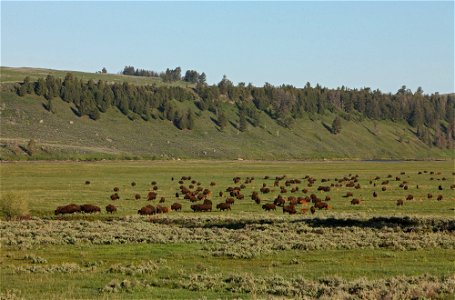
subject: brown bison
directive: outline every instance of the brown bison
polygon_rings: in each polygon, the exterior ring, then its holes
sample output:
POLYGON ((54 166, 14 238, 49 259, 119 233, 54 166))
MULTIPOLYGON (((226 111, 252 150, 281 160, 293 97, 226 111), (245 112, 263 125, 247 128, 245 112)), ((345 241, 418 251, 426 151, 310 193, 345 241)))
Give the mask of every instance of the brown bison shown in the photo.
POLYGON ((414 196, 413 198, 413 195, 409 194, 408 196, 407 194, 406 200, 413 200, 414 196))
POLYGON ((443 200, 443 196, 442 195, 438 195, 437 198, 438 202, 439 201, 443 200))
POLYGON ((224 201, 227 203, 231 205, 233 205, 235 203, 235 199, 231 197, 229 198, 228 198, 224 201))
POLYGON ((118 194, 116 193, 115 193, 111 195, 110 198, 112 200, 119 200, 120 198, 118 194))
POLYGON ((351 204, 354 205, 359 205, 361 201, 360 199, 355 198, 351 200, 351 204))
POLYGON ((62 214, 71 214, 82 211, 81 210, 81 208, 79 205, 73 204, 68 204, 70 205, 63 206, 59 206, 55 211, 55 215, 62 214))
POLYGON ((290 204, 290 205, 283 206, 283 213, 296 214, 297 211, 296 210, 294 205, 290 204))
POLYGON ((111 214, 115 212, 117 212, 117 207, 111 204, 107 205, 105 208, 107 213, 111 213, 111 214))
POLYGON ((88 181, 85 181, 86 186, 87 185, 90 185, 90 181, 86 180, 88 181))
POLYGON ((157 196, 157 193, 155 192, 149 192, 147 196, 147 199, 148 201, 155 200, 157 196))
POLYGON ((136 200, 140 200, 141 199, 141 195, 139 194, 135 194, 135 198, 136 200))
POLYGON ((230 204, 226 203, 220 203, 215 207, 218 209, 220 209, 220 211, 229 210, 231 210, 230 204))
POLYGON ((262 205, 262 209, 266 210, 264 211, 276 210, 276 205, 272 203, 270 203, 262 205))
POLYGON ((176 202, 171 205, 171 209, 175 211, 178 211, 182 209, 182 205, 179 203, 176 202))
POLYGON ((90 213, 101 212, 101 211, 100 207, 90 204, 83 204, 85 205, 81 205, 80 208, 81 212, 88 213, 90 213))
POLYGON ((151 215, 155 213, 155 208, 151 205, 147 205, 143 207, 137 212, 141 215, 151 215))
POLYGON ((194 204, 190 206, 192 207, 190 208, 194 211, 192 212, 199 212, 208 211, 212 211, 212 204, 194 204))
POLYGON ((398 199, 396 203, 397 206, 403 206, 404 205, 404 201, 402 199, 398 199))

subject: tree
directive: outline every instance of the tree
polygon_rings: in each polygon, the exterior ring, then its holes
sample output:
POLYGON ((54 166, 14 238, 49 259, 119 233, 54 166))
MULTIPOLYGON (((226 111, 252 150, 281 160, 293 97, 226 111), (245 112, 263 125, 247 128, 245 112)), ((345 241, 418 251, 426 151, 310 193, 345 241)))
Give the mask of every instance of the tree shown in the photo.
POLYGON ((335 118, 332 123, 332 132, 333 134, 337 134, 341 132, 341 120, 338 116, 336 117, 335 118))
POLYGON ((44 79, 43 78, 39 78, 36 84, 35 89, 35 93, 39 96, 43 96, 45 95, 47 90, 46 87, 46 83, 44 79))
POLYGON ((223 111, 219 111, 218 116, 218 120, 217 122, 221 130, 224 130, 227 125, 228 125, 228 121, 223 111))
POLYGON ((53 99, 51 98, 49 99, 48 100, 48 101, 46 105, 46 108, 49 112, 54 113, 55 113, 55 108, 53 103, 53 99))
POLYGON ((199 75, 198 82, 198 83, 202 84, 206 84, 206 75, 203 71, 203 73, 199 75))
POLYGON ((193 113, 191 109, 188 109, 188 110, 185 117, 186 117, 186 128, 190 130, 192 130, 194 127, 194 118, 193 113))
POLYGON ((107 73, 107 69, 104 67, 103 66, 101 73, 106 74, 107 73))
POLYGON ((247 123, 246 112, 243 110, 239 110, 239 129, 242 133, 243 132, 247 130, 247 123))

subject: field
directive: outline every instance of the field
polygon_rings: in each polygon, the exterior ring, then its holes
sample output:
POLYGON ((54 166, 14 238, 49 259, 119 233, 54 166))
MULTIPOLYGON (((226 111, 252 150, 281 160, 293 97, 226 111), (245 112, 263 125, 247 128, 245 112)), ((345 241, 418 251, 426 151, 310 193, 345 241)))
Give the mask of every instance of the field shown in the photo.
MULTIPOLYGON (((1 298, 70 299, 198 299, 202 298, 241 299, 295 298, 304 299, 400 299, 423 298, 452 299, 455 294, 455 210, 453 161, 413 162, 359 162, 182 161, 32 162, 5 162, 0 165, 2 197, 12 191, 20 199, 26 199, 32 216, 30 220, 1 221, 1 298), (184 200, 181 194, 176 198, 182 176, 189 176, 203 187, 211 190, 212 212, 191 212, 189 200, 184 200), (272 202, 280 193, 289 200, 290 196, 303 197, 312 194, 322 199, 330 195, 329 208, 303 213, 312 203, 297 204, 297 214, 284 214, 281 207, 266 213, 260 206, 272 202), (156 181, 158 198, 150 203, 156 207, 161 196, 165 198, 163 207, 179 201, 183 206, 182 211, 140 217, 136 211, 151 202, 146 200, 152 181, 156 181), (99 205, 103 212, 94 214, 54 215, 55 207, 71 203, 99 205), (226 187, 243 184, 244 199, 235 201, 230 211, 217 211, 214 205, 226 201, 226 187), (259 191, 264 182, 271 190, 269 194, 258 193, 262 201, 258 206, 251 198, 252 191, 259 191), (103 210, 107 204, 117 205, 118 212, 111 215, 103 210), (277 184, 287 190, 284 194, 274 184, 275 176, 287 176, 277 184), (110 200, 114 187, 118 187, 120 200, 110 200), (355 179, 360 188, 346 187, 347 183, 355 179), (300 183, 285 185, 287 179, 299 179, 300 183), (318 191, 318 186, 330 186, 330 192, 318 191), (354 197, 361 200, 359 205, 350 204, 354 197), (308 178, 315 178, 314 184, 308 187, 308 178), (396 206, 397 199, 403 200, 404 206, 396 206), (242 178, 236 185, 233 181, 235 176, 242 178), (246 177, 255 177, 250 183, 245 183, 246 177), (300 187, 292 194, 291 187, 300 187), (351 191, 352 197, 343 197, 351 191), (412 194, 413 200, 404 200, 412 194), (142 198, 135 201, 135 194, 142 198)), ((185 180, 183 184, 188 187, 191 180, 185 180)))

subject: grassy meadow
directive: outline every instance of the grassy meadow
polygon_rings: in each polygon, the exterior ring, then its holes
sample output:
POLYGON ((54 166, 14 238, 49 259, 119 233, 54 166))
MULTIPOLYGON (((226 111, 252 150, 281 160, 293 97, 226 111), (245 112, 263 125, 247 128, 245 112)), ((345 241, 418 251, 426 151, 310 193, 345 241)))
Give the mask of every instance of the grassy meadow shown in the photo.
POLYGON ((220 161, 174 160, 167 161, 31 162, 4 162, 0 165, 2 197, 10 192, 27 201, 32 219, 20 221, 1 221, 1 297, 11 299, 21 298, 30 299, 240 299, 314 299, 375 299, 379 298, 398 299, 425 298, 450 299, 455 295, 455 238, 453 161, 411 162, 384 162, 220 161), (248 177, 256 178, 242 189, 245 199, 236 201, 231 211, 221 212, 193 213, 189 201, 176 196, 181 176, 190 176, 203 187, 211 189, 213 205, 224 201, 227 195, 219 196, 227 187, 239 185, 248 177), (288 179, 302 179, 299 191, 283 193, 284 197, 314 194, 323 199, 329 194, 331 209, 302 214, 299 208, 308 208, 311 204, 298 204, 298 214, 292 215, 284 214, 279 206, 276 211, 264 212, 261 204, 273 202, 281 190, 273 185, 276 176, 283 175, 288 179), (157 182, 158 199, 165 197, 163 207, 179 201, 183 206, 182 211, 150 216, 139 216, 136 210, 150 203, 145 199, 153 181, 157 182), (54 216, 54 208, 70 203, 81 204, 90 203, 102 207, 102 213, 54 216), (331 185, 335 180, 358 175, 359 189, 346 187, 345 183, 326 192, 316 190, 319 185, 331 185), (261 205, 251 200, 251 193, 258 190, 264 183, 273 190, 268 194, 260 194, 261 205), (111 216, 103 210, 107 204, 115 204, 119 211, 111 216), (120 200, 109 200, 115 186, 119 188, 120 200), (307 175, 317 180, 311 187, 305 179, 307 175), (353 197, 362 199, 360 205, 351 205, 353 197), (397 199, 404 199, 403 206, 396 206, 397 199), (232 183, 235 176, 242 178, 238 184, 232 183), (408 187, 407 191, 398 186, 404 182, 408 187), (134 200, 135 193, 142 195, 140 200, 134 200), (404 200, 408 194, 413 195, 413 200, 404 200), (352 197, 343 197, 349 191, 353 193, 352 197), (443 197, 442 201, 435 200, 438 195, 443 197), (375 190, 379 197, 372 197, 375 190))

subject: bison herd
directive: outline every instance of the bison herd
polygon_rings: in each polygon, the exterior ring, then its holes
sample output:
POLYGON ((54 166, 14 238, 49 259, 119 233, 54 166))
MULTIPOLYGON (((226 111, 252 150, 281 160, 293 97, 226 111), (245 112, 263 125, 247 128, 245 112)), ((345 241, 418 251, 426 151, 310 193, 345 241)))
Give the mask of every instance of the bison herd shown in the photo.
MULTIPOLYGON (((340 178, 316 178, 308 175, 301 178, 289 178, 285 175, 273 177, 265 176, 256 191, 255 177, 248 177, 242 178, 237 176, 232 179, 232 185, 220 190, 216 194, 224 200, 212 206, 213 192, 209 189, 218 186, 216 182, 210 181, 209 187, 205 187, 191 176, 182 176, 178 182, 179 185, 175 194, 176 199, 189 202, 189 208, 194 212, 211 212, 213 208, 220 211, 230 211, 237 201, 246 201, 246 194, 255 204, 260 205, 264 211, 275 211, 279 206, 283 213, 293 214, 309 212, 313 214, 322 209, 327 210, 333 208, 329 203, 333 196, 328 195, 327 193, 344 189, 350 189, 340 198, 347 198, 352 206, 361 205, 364 201, 360 195, 354 196, 361 187, 359 175, 349 174, 340 178), (251 194, 246 192, 248 188, 252 190, 251 194), (314 186, 319 181, 320 185, 314 186), (299 204, 301 209, 296 209, 299 204), (274 192, 276 196, 271 197, 274 192)), ((411 183, 403 179, 406 172, 402 172, 398 175, 394 176, 390 174, 384 179, 378 176, 367 179, 365 184, 373 189, 372 196, 374 200, 380 197, 380 193, 387 195, 388 191, 392 188, 395 182, 396 187, 407 192, 402 199, 396 199, 396 206, 403 206, 406 200, 414 200, 414 195, 408 192, 412 187, 411 183)), ((166 207, 166 197, 159 195, 160 191, 156 181, 152 181, 144 199, 154 202, 158 200, 159 204, 153 205, 149 204, 142 207, 136 212, 140 215, 151 215, 176 211, 181 211, 183 207, 182 203, 176 202, 166 207)), ((55 215, 81 213, 101 213, 101 208, 95 205, 89 204, 80 205, 74 204, 70 204, 63 206, 59 206, 55 211, 55 215)), ((120 188, 116 186, 112 189, 113 193, 108 197, 113 201, 120 200, 120 188)), ((105 208, 106 212, 111 214, 117 212, 117 207, 109 203, 105 208)), ((144 198, 139 193, 135 193, 131 198, 138 201, 144 198)), ((439 194, 434 197, 439 201, 443 200, 443 195, 439 194)), ((433 176, 429 180, 447 180, 445 177, 438 179, 433 176)), ((438 185, 436 190, 440 191, 444 190, 443 185, 438 185)), ((425 198, 432 199, 434 194, 428 193, 425 198)), ((132 181, 130 187, 137 187, 136 182, 132 181)), ((419 171, 418 175, 429 173, 426 171, 419 171)), ((431 172, 430 175, 439 175, 440 173, 431 172)), ((90 186, 91 182, 86 180, 85 184, 90 186)), ((451 185, 449 189, 455 189, 455 185, 451 185)), ((415 190, 419 189, 419 185, 415 185, 415 190)), ((174 183, 174 176, 170 179, 174 183)))

